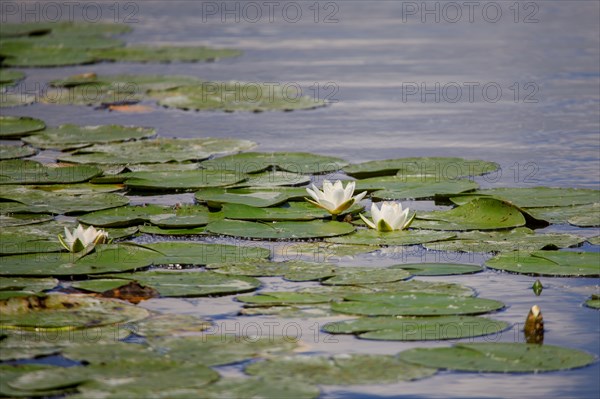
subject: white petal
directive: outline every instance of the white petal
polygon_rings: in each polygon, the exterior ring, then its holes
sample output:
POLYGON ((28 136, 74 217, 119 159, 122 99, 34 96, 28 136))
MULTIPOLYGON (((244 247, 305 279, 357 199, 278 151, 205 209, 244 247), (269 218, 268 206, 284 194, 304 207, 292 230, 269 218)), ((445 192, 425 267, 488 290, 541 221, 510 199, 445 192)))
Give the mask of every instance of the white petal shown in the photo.
POLYGON ((359 214, 360 217, 370 228, 377 229, 377 226, 373 222, 369 220, 361 214, 359 214))
POLYGON ((323 192, 324 196, 328 196, 333 190, 333 186, 331 182, 328 180, 324 180, 323 183, 323 192))
POLYGON ((336 208, 345 202, 345 197, 343 188, 338 188, 333 191, 331 195, 328 199, 329 200, 334 204, 336 208))
POLYGON ((367 191, 365 191, 359 194, 354 197, 355 201, 355 203, 359 202, 360 201, 364 198, 367 193, 367 191))
POLYGON ((323 208, 331 212, 332 211, 336 211, 334 210, 338 207, 336 205, 331 202, 327 200, 324 199, 319 202, 319 203, 323 208))
MULTIPOLYGON (((306 190, 311 197, 317 202, 320 200, 320 197, 316 194, 317 193, 309 188, 306 188, 306 190)), ((314 185, 313 186, 314 188, 314 185)))
POLYGON ((381 219, 380 211, 376 204, 374 203, 372 203, 371 208, 371 215, 373 220, 375 224, 378 224, 380 219, 381 219))
POLYGON ((352 198, 355 188, 355 183, 356 182, 353 181, 349 182, 344 190, 345 198, 346 201, 351 198, 352 198))

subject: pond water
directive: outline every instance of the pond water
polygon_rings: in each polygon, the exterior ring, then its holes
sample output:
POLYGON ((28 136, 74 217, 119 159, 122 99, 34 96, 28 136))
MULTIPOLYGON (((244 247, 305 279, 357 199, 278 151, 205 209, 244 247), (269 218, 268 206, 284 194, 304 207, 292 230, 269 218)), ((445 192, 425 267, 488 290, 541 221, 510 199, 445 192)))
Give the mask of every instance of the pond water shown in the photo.
MULTIPOLYGON (((316 2, 312 1, 281 2, 270 15, 266 5, 256 2, 263 14, 259 19, 241 2, 145 1, 136 3, 134 30, 127 38, 128 43, 184 44, 239 48, 245 55, 212 63, 134 64, 103 64, 79 67, 27 69, 26 86, 82 72, 170 74, 187 75, 209 80, 261 81, 300 86, 305 94, 331 100, 331 106, 308 111, 249 113, 191 112, 162 108, 146 114, 127 114, 81 107, 41 105, 3 110, 3 115, 24 115, 42 118, 49 126, 65 123, 142 125, 156 127, 161 137, 237 137, 259 142, 258 151, 304 151, 341 157, 353 162, 410 156, 456 156, 494 161, 501 165, 501 177, 476 179, 483 186, 550 186, 600 188, 600 26, 600 3, 593 1, 480 2, 470 16, 468 6, 460 6, 461 16, 443 2, 357 1, 316 2)), ((473 341, 524 342, 521 328, 529 308, 535 303, 541 307, 546 325, 545 343, 581 349, 600 356, 600 312, 581 306, 590 295, 598 292, 598 279, 574 278, 541 278, 545 291, 537 298, 530 289, 536 278, 489 271, 474 275, 420 278, 470 285, 483 297, 505 301, 507 308, 493 316, 514 326, 496 336, 479 338, 473 341)), ((593 398, 600 393, 600 363, 582 369, 533 375, 443 372, 422 381, 373 386, 323 387, 323 398, 410 397, 482 397, 593 398)), ((330 318, 300 319, 236 316, 242 306, 229 297, 197 299, 152 299, 139 305, 156 311, 196 315, 210 319, 225 331, 242 331, 249 322, 265 327, 276 320, 283 327, 296 322, 304 350, 311 353, 373 353, 390 354, 416 346, 446 346, 447 342, 425 343, 361 341, 349 335, 329 336, 318 330, 330 318)), ((406 253, 366 255, 342 260, 347 265, 384 266, 406 261, 408 256, 417 261, 443 261, 454 255, 408 249, 406 253)), ((312 284, 286 283, 277 278, 263 279, 265 290, 284 290, 312 284)), ((193 201, 191 195, 156 198, 134 197, 135 203, 193 201)), ((598 229, 567 229, 586 236, 598 235, 598 229)), ((220 368, 225 375, 241 374, 241 366, 220 368)), ((482 262, 483 258, 463 255, 453 261, 482 262)))

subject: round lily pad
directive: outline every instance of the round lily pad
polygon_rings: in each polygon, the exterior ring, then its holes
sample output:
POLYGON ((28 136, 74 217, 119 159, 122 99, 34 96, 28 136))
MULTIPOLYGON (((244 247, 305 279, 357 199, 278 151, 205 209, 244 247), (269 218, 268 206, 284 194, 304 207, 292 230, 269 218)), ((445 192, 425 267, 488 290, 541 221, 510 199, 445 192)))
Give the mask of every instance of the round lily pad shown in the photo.
POLYGON ((24 138, 23 141, 37 148, 66 150, 84 147, 94 144, 100 144, 133 140, 151 137, 155 134, 155 130, 150 128, 114 125, 88 126, 82 126, 71 124, 66 124, 53 128, 48 128, 40 133, 24 138))
POLYGON ((426 248, 433 250, 467 252, 503 252, 520 250, 530 251, 544 249, 552 249, 575 246, 583 243, 584 239, 576 235, 551 233, 543 234, 535 234, 534 231, 524 227, 520 227, 506 231, 477 231, 459 232, 455 239, 432 243, 425 244, 426 248))
POLYGON ((343 267, 335 269, 335 275, 321 283, 325 285, 353 285, 376 284, 405 280, 413 276, 409 271, 401 269, 381 269, 361 267, 343 267))
POLYGON ((36 293, 55 288, 59 282, 53 278, 38 278, 0 277, 0 291, 18 291, 31 293, 36 293))
POLYGON ((45 128, 45 123, 41 120, 33 118, 27 117, 6 116, 2 115, 0 118, 0 138, 5 139, 14 139, 26 136, 45 128))
POLYGON ((255 143, 245 140, 208 138, 196 139, 178 139, 163 138, 152 140, 144 140, 131 142, 110 144, 99 144, 79 150, 70 155, 59 156, 59 160, 66 162, 79 163, 112 164, 133 164, 178 162, 200 160, 206 159, 213 155, 250 149, 255 146, 255 143))
POLYGON ((410 274, 418 276, 431 276, 456 275, 477 273, 484 270, 478 265, 467 264, 445 263, 413 263, 411 264, 401 264, 389 267, 392 269, 402 269, 408 271, 410 274))
POLYGON ((396 357, 387 355, 376 355, 353 354, 349 355, 336 355, 331 357, 317 356, 303 356, 281 357, 251 364, 245 369, 246 374, 276 379, 291 376, 298 380, 314 384, 339 385, 371 384, 392 383, 402 381, 409 381, 428 377, 436 373, 436 368, 416 367, 404 362, 396 357))
POLYGON ((527 212, 537 219, 545 220, 551 223, 564 224, 568 223, 580 227, 600 227, 600 202, 591 204, 567 206, 557 206, 545 207, 527 208, 527 212))
POLYGON ((5 145, 0 145, 0 160, 5 160, 23 158, 31 156, 36 154, 38 152, 34 148, 27 146, 5 145))
POLYGON ((309 153, 297 152, 269 152, 265 153, 255 152, 247 152, 238 154, 226 156, 203 162, 202 165, 208 169, 233 170, 243 173, 255 173, 274 168, 296 174, 319 174, 333 172, 337 171, 347 165, 347 162, 339 158, 309 153))
POLYGON ((139 232, 146 234, 166 236, 176 236, 195 235, 199 235, 204 234, 204 227, 188 228, 161 228, 156 226, 148 225, 144 225, 139 227, 139 232))
POLYGON ((585 306, 595 309, 600 309, 600 295, 594 294, 593 294, 590 299, 589 299, 585 302, 585 306))
POLYGON ((227 203, 245 205, 255 207, 269 207, 282 204, 291 199, 303 198, 306 194, 306 189, 296 188, 278 187, 276 188, 247 188, 225 189, 202 189, 195 194, 195 197, 198 202, 207 203, 212 207, 218 207, 222 204, 227 203))
POLYGON ((368 294, 356 294, 345 297, 346 301, 332 304, 332 309, 337 312, 361 315, 376 316, 431 316, 454 315, 473 315, 486 313, 503 308, 505 304, 494 300, 471 297, 463 297, 431 294, 409 293, 372 293, 368 294))
POLYGON ((509 373, 510 372, 527 372, 532 373, 570 369, 585 366, 594 362, 596 357, 588 353, 572 349, 549 345, 513 343, 473 343, 469 344, 458 344, 450 348, 416 348, 398 353, 399 358, 411 363, 425 366, 464 371, 509 373))
POLYGON ((255 173, 248 175, 248 179, 232 186, 232 188, 263 187, 269 188, 283 186, 301 186, 310 183, 311 179, 309 175, 304 175, 285 171, 273 170, 267 170, 267 171, 255 173))
POLYGON ((261 294, 253 295, 237 296, 236 300, 252 306, 271 306, 278 305, 276 306, 295 304, 313 304, 328 303, 334 299, 325 294, 290 292, 262 292, 261 294))
POLYGON ((151 272, 146 272, 127 274, 121 274, 113 276, 121 279, 134 280, 145 286, 153 288, 158 291, 161 296, 168 297, 195 297, 213 295, 225 295, 253 291, 261 285, 260 281, 251 277, 237 276, 228 276, 221 274, 210 272, 186 272, 164 271, 153 271, 151 272))
POLYGON ((48 215, 24 214, 9 214, 11 215, 4 214, 0 214, 0 227, 23 226, 25 225, 41 223, 53 220, 53 217, 48 215))
POLYGON ((426 176, 435 177, 439 179, 455 179, 459 177, 483 175, 484 174, 493 172, 498 169, 499 165, 495 163, 481 160, 469 160, 461 158, 441 157, 437 158, 417 157, 412 158, 404 158, 373 161, 350 165, 344 168, 344 171, 351 176, 358 178, 365 178, 377 176, 382 176, 397 175, 400 177, 421 177, 426 176))
POLYGON ((358 338, 377 340, 422 341, 433 340, 443 340, 456 339, 494 334, 504 330, 509 327, 509 323, 475 316, 442 316, 440 317, 414 318, 380 317, 365 317, 352 320, 329 323, 322 327, 324 331, 333 334, 358 334, 358 338))
POLYGON ((89 64, 94 62, 94 57, 88 53, 79 49, 67 48, 55 46, 49 47, 40 47, 28 45, 22 45, 18 44, 9 50, 4 46, 0 51, 1 54, 7 57, 3 60, 3 66, 14 67, 54 67, 89 64))
POLYGON ((521 212, 517 208, 506 202, 492 198, 478 198, 465 204, 447 211, 436 211, 425 213, 419 211, 411 227, 416 228, 435 230, 488 230, 501 229, 524 226, 526 222, 525 218, 521 212))
POLYGON ((202 265, 214 263, 256 261, 270 257, 270 250, 254 246, 213 244, 177 241, 166 241, 146 245, 144 246, 158 252, 154 259, 153 263, 157 265, 162 264, 183 264, 202 265))
POLYGON ((463 179, 447 180, 441 180, 436 177, 416 177, 406 178, 398 176, 385 176, 359 180, 356 183, 356 190, 359 191, 365 190, 374 191, 371 195, 373 199, 390 200, 415 199, 426 199, 438 196, 446 197, 455 194, 460 193, 478 188, 478 184, 470 180, 463 179))
MULTIPOLYGON (((5 85, 12 84, 25 78, 26 74, 20 71, 4 69, 0 69, 0 89, 5 85)), ((0 117, 0 121, 3 119, 0 117)))
POLYGON ((121 227, 132 226, 142 224, 149 222, 151 217, 155 215, 173 215, 174 210, 172 208, 159 206, 150 204, 145 206, 125 206, 104 210, 88 213, 78 218, 81 223, 98 227, 121 227))
POLYGON ((207 225, 206 230, 211 233, 244 238, 277 240, 284 239, 300 239, 329 237, 348 234, 354 231, 354 227, 351 224, 334 221, 325 222, 321 221, 293 222, 273 222, 269 223, 253 222, 234 220, 222 220, 207 225))
POLYGON ((535 251, 530 253, 519 251, 501 254, 487 261, 485 265, 491 268, 515 273, 532 275, 547 276, 562 276, 566 277, 575 276, 596 277, 600 277, 600 253, 594 252, 549 251, 535 251))
POLYGON ((0 257, 0 275, 5 276, 59 276, 90 275, 133 270, 150 266, 159 254, 152 250, 140 246, 121 244, 114 244, 110 245, 97 245, 94 251, 85 255, 68 253, 37 253, 7 256, 0 257))
POLYGON ((387 232, 382 232, 372 229, 361 229, 351 234, 340 237, 329 238, 325 241, 334 243, 343 244, 374 245, 388 246, 391 245, 413 245, 450 239, 456 236, 453 233, 427 230, 407 230, 387 232))
POLYGON ((331 216, 328 212, 309 203, 305 202, 291 202, 279 207, 267 207, 261 208, 240 204, 231 204, 225 203, 222 208, 224 217, 230 219, 254 221, 295 221, 323 219, 331 216))
POLYGON ((247 175, 232 171, 202 170, 185 170, 183 171, 145 172, 137 172, 129 173, 127 178, 124 183, 130 190, 159 191, 189 191, 207 188, 229 186, 245 180, 247 175))
POLYGON ((324 264, 299 261, 279 262, 258 261, 251 262, 237 262, 208 264, 206 267, 210 270, 220 273, 232 275, 243 275, 257 277, 281 276, 285 279, 292 281, 306 281, 319 280, 330 277, 335 275, 336 271, 333 265, 324 264))
POLYGON ((326 105, 323 100, 302 95, 301 91, 294 87, 258 83, 254 82, 249 83, 241 82, 203 82, 198 85, 181 87, 162 91, 152 90, 147 93, 149 97, 156 99, 159 105, 186 110, 206 111, 206 110, 231 112, 238 111, 246 111, 257 112, 281 110, 286 111, 317 108, 326 105))
POLYGON ((34 329, 38 332, 42 329, 62 329, 87 328, 113 324, 130 322, 143 319, 149 315, 145 309, 127 305, 118 301, 103 300, 98 298, 79 295, 52 294, 45 296, 32 296, 24 298, 11 298, 0 302, 0 323, 6 328, 13 328, 34 329))
POLYGON ((6 160, 0 162, 0 184, 36 184, 77 183, 87 181, 96 176, 100 175, 102 172, 99 168, 87 165, 67 166, 54 165, 52 164, 45 165, 35 161, 27 160, 6 160))
POLYGON ((570 206, 598 203, 600 193, 598 190, 586 189, 562 188, 544 187, 533 187, 531 188, 499 188, 480 190, 466 195, 454 197, 451 200, 457 204, 461 204, 471 200, 474 197, 485 196, 489 196, 502 199, 522 208, 552 207, 561 206, 570 206))

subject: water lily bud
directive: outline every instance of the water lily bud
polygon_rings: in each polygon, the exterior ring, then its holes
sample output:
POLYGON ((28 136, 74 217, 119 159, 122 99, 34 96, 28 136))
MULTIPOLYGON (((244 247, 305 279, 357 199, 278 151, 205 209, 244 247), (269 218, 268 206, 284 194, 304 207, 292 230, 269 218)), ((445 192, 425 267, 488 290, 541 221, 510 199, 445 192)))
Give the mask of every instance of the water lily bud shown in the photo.
POLYGON ((530 310, 527 316, 524 329, 525 337, 527 343, 534 343, 539 344, 543 343, 544 333, 544 323, 542 314, 540 309, 538 305, 534 305, 530 310))
POLYGON ((532 289, 536 296, 538 296, 542 293, 543 289, 543 286, 540 280, 538 278, 533 285, 532 288, 532 289))

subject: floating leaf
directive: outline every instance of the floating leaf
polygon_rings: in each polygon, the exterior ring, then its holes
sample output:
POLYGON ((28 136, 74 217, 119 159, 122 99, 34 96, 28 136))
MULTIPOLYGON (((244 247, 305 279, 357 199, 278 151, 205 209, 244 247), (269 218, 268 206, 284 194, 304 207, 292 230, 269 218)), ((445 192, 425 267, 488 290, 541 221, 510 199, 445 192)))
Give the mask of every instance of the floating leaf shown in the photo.
POLYGON ((358 334, 358 338, 377 340, 421 341, 434 340, 447 340, 495 334, 509 327, 508 323, 475 316, 443 316, 441 317, 413 318, 379 317, 365 317, 352 320, 329 323, 322 327, 324 331, 333 334, 358 334))
POLYGON ((182 392, 178 390, 167 397, 172 398, 174 394, 180 394, 182 399, 189 397, 196 397, 206 399, 241 398, 246 397, 270 399, 290 398, 299 399, 306 399, 317 398, 320 393, 318 387, 294 380, 292 376, 286 379, 278 378, 276 380, 260 378, 235 378, 225 377, 214 383, 195 391, 182 392))
POLYGON ((129 323, 128 327, 136 334, 141 336, 148 337, 155 339, 159 337, 171 338, 175 336, 179 336, 191 333, 196 333, 204 331, 211 327, 211 323, 201 319, 192 315, 176 314, 155 314, 150 317, 134 323, 129 323))
POLYGON ((45 128, 45 123, 41 120, 28 117, 6 116, 2 115, 0 118, 0 138, 5 139, 14 139, 26 136, 45 128))
POLYGON ((139 232, 141 233, 154 235, 173 236, 198 235, 204 234, 204 227, 190 228, 176 228, 168 229, 162 228, 155 226, 144 225, 139 227, 139 232))
POLYGON ((381 355, 349 354, 351 355, 336 355, 331 357, 315 356, 305 356, 281 357, 251 364, 244 370, 247 374, 274 379, 285 378, 291 376, 298 380, 315 384, 338 385, 372 384, 391 383, 402 381, 409 381, 428 377, 436 373, 436 368, 415 367, 393 356, 381 355))
POLYGON ((436 177, 417 177, 405 178, 397 176, 387 176, 365 179, 356 181, 356 190, 359 191, 365 190, 374 191, 371 195, 373 199, 393 200, 410 199, 425 199, 432 198, 436 196, 448 196, 454 194, 460 193, 478 188, 478 184, 472 181, 463 179, 447 180, 441 180, 436 177))
POLYGON ((318 108, 325 105, 325 101, 303 95, 296 87, 291 91, 289 86, 284 86, 252 82, 248 83, 242 82, 203 82, 198 85, 181 87, 168 90, 151 90, 147 94, 158 101, 158 104, 166 107, 198 111, 215 110, 228 112, 239 111, 247 111, 256 112, 282 110, 287 111, 318 108))
POLYGON ((35 147, 45 149, 56 149, 63 150, 74 149, 89 146, 93 144, 100 144, 133 140, 152 137, 155 133, 155 129, 130 126, 111 125, 89 126, 82 126, 71 124, 66 124, 53 128, 49 128, 38 134, 24 138, 23 141, 35 147))
POLYGON ((33 103, 37 100, 36 96, 24 93, 16 93, 0 91, 0 108, 4 108, 22 106, 29 105, 33 103))
POLYGON ((302 152, 269 152, 265 153, 255 152, 246 152, 227 156, 203 162, 202 166, 208 169, 228 170, 232 170, 243 173, 255 173, 264 171, 273 168, 293 174, 320 174, 338 171, 348 164, 342 159, 334 157, 302 152))
MULTIPOLYGON (((23 72, 14 70, 0 69, 0 88, 10 85, 14 84, 19 81, 25 78, 26 75, 23 72)), ((2 122, 3 117, 0 117, 0 126, 2 122)))
POLYGON ((0 374, 3 376, 0 380, 0 395, 8 397, 27 397, 50 396, 61 394, 62 390, 36 391, 31 391, 13 388, 9 385, 9 381, 13 381, 17 379, 22 375, 37 371, 53 368, 55 367, 53 366, 38 364, 26 364, 10 365, 6 364, 4 365, 0 365, 0 374))
POLYGON ((371 293, 369 294, 356 294, 345 297, 346 301, 332 304, 332 309, 337 312, 361 315, 376 316, 429 316, 482 314, 503 308, 504 304, 498 301, 488 299, 430 294, 410 293, 371 293))
POLYGON ((284 171, 272 170, 256 173, 248 175, 248 179, 231 187, 233 188, 262 187, 271 188, 283 186, 301 186, 310 183, 311 179, 309 175, 298 174, 284 171))
POLYGON ((5 145, 0 145, 0 160, 5 160, 22 158, 31 156, 36 154, 38 152, 31 147, 27 146, 5 145))
POLYGON ((408 271, 400 269, 383 269, 351 267, 347 267, 345 268, 337 268, 334 276, 323 281, 322 284, 327 285, 354 285, 377 284, 389 282, 395 282, 408 279, 413 275, 408 271))
POLYGON ((600 309, 600 295, 594 294, 593 294, 590 299, 589 299, 585 302, 585 306, 595 309, 600 309))
POLYGON ((18 45, 9 50, 4 45, 0 50, 0 54, 6 57, 2 62, 2 66, 15 67, 53 67, 89 64, 94 62, 94 57, 88 53, 78 49, 58 47, 38 47, 26 45, 24 46, 18 45))
POLYGON ((122 279, 134 280, 145 286, 153 288, 163 297, 195 297, 213 295, 225 295, 253 291, 261 285, 260 281, 251 277, 235 276, 226 276, 222 274, 210 272, 186 272, 164 271, 153 271, 151 272, 146 272, 127 274, 121 274, 113 276, 122 279))
POLYGON ((164 215, 173 216, 175 212, 173 208, 154 205, 150 205, 141 206, 124 206, 116 208, 104 210, 88 213, 78 218, 81 223, 98 227, 120 227, 133 226, 150 222, 151 217, 164 215))
POLYGON ((585 366, 595 361, 594 356, 585 352, 572 349, 549 345, 510 343, 472 343, 468 344, 458 344, 450 348, 416 348, 398 353, 399 358, 414 364, 437 367, 454 370, 480 372, 498 372, 502 373, 517 372, 540 372, 571 369, 585 366))
POLYGON ((0 214, 0 227, 22 226, 27 225, 41 223, 53 220, 53 217, 48 215, 24 214, 12 214, 8 215, 4 214, 0 214))
POLYGON ((38 190, 21 187, 8 187, 4 186, 0 198, 5 201, 13 201, 11 202, 0 202, 0 213, 39 213, 62 214, 71 214, 95 211, 123 206, 128 204, 129 200, 125 197, 121 195, 109 193, 91 194, 73 195, 49 192, 44 190, 38 190))
POLYGON ((11 292, 17 292, 26 293, 30 295, 55 288, 59 284, 58 280, 51 278, 26 278, 12 277, 8 278, 4 277, 0 277, 0 293, 11 292))
POLYGON ((341 244, 377 245, 413 245, 450 239, 456 236, 453 233, 423 230, 407 230, 387 232, 382 232, 372 229, 362 229, 350 234, 342 237, 328 238, 326 241, 341 244))
POLYGON ((295 304, 315 304, 328 303, 334 299, 324 294, 289 292, 264 292, 257 295, 237 296, 236 300, 252 306, 277 306, 295 304))
POLYGON ((319 263, 312 263, 299 261, 283 262, 253 261, 254 262, 234 263, 220 263, 208 264, 207 268, 218 273, 233 275, 241 275, 257 277, 282 276, 284 278, 291 281, 304 281, 319 280, 334 276, 336 272, 335 268, 330 265, 319 263))
POLYGON ((515 273, 542 276, 575 276, 600 277, 600 253, 586 252, 556 251, 535 251, 530 253, 521 251, 515 251, 517 252, 501 254, 487 261, 485 265, 491 268, 515 273))
POLYGON ((282 247, 274 247, 274 254, 283 258, 283 260, 301 260, 311 262, 338 262, 343 258, 353 258, 358 255, 370 253, 380 249, 376 246, 368 246, 346 245, 336 244, 325 242, 317 242, 315 243, 300 243, 288 244, 282 247))
POLYGON ((590 244, 595 245, 600 245, 600 235, 598 236, 587 238, 587 240, 590 244))
POLYGON ((600 202, 600 191, 588 189, 560 188, 544 187, 534 187, 530 188, 499 188, 480 190, 473 193, 457 196, 450 199, 455 203, 462 204, 469 201, 474 197, 486 197, 490 196, 502 199, 522 208, 528 208, 569 206, 591 204, 600 202))
POLYGON ((5 328, 14 328, 33 329, 40 331, 47 329, 62 329, 87 328, 118 323, 124 323, 143 319, 149 315, 145 309, 127 305, 122 302, 100 299, 87 296, 76 295, 52 294, 45 296, 32 296, 25 298, 11 298, 0 301, 0 323, 5 328))
MULTIPOLYGON (((309 203, 305 202, 291 202, 283 206, 275 207, 259 208, 241 204, 229 204, 225 203, 222 208, 224 217, 230 219, 256 221, 295 221, 323 219, 331 216, 328 212, 309 203)), ((359 206, 354 208, 354 212, 363 208, 359 206)))
POLYGON ((231 262, 257 261, 269 257, 271 252, 267 249, 254 246, 197 243, 178 241, 167 242, 150 243, 144 246, 157 251, 162 255, 156 256, 153 262, 155 264, 183 264, 202 265, 214 263, 231 262))
POLYGON ((408 271, 410 274, 418 276, 431 276, 454 275, 468 274, 477 273, 483 271, 481 267, 477 265, 450 263, 415 263, 411 264, 401 264, 389 267, 392 269, 402 269, 408 271))
POLYGON ((97 50, 90 52, 96 59, 102 61, 125 62, 142 62, 140 63, 155 62, 167 63, 174 62, 184 62, 213 61, 222 58, 227 58, 241 55, 241 51, 230 49, 217 49, 206 47, 202 47, 148 46, 136 45, 138 46, 116 47, 97 50))
POLYGON ((150 266, 159 255, 154 251, 140 246, 120 244, 98 245, 93 252, 86 255, 67 253, 35 253, 0 257, 0 275, 5 276, 61 276, 90 275, 133 270, 150 266))
POLYGON ((103 172, 98 168, 93 166, 83 165, 72 166, 46 165, 30 160, 8 160, 4 161, 0 161, 0 184, 49 184, 64 183, 62 184, 85 182, 96 176, 100 175, 103 172))
POLYGON ((247 179, 247 175, 242 174, 232 171, 192 170, 186 171, 143 172, 137 172, 129 173, 127 179, 124 184, 130 189, 134 190, 157 191, 188 191, 209 188, 228 186, 238 183, 247 179))
POLYGON ((471 252, 502 252, 519 250, 524 251, 529 251, 552 248, 552 249, 575 246, 580 244, 585 240, 581 237, 569 234, 559 234, 555 233, 537 234, 531 229, 521 227, 506 231, 495 231, 485 232, 479 231, 459 232, 455 239, 446 241, 431 243, 425 245, 426 249, 446 251, 471 252))
POLYGON ((306 194, 306 190, 299 188, 288 188, 278 187, 273 189, 265 188, 249 188, 227 189, 203 189, 194 194, 197 201, 205 203, 212 207, 217 207, 225 203, 245 205, 255 207, 269 207, 281 204, 291 199, 303 198, 306 194))
POLYGON ((301 239, 330 237, 352 233, 355 229, 351 224, 334 221, 325 222, 321 221, 293 222, 273 222, 269 223, 253 222, 233 220, 223 220, 208 224, 205 230, 213 233, 243 238, 276 240, 287 239, 301 239))
POLYGON ((477 198, 470 202, 447 211, 435 211, 426 213, 420 212, 417 214, 417 218, 410 227, 435 230, 490 230, 524 226, 526 221, 522 213, 515 207, 503 201, 491 198, 477 198))
POLYGON ((565 224, 567 223, 581 227, 600 227, 600 203, 596 203, 592 204, 567 206, 557 206, 547 207, 527 208, 527 212, 536 218, 539 219, 545 220, 551 223, 565 224))
POLYGON ((176 139, 162 138, 154 140, 144 140, 131 142, 111 144, 99 144, 79 150, 72 154, 59 157, 60 161, 78 163, 117 164, 136 164, 193 161, 206 159, 213 155, 250 149, 255 146, 255 143, 245 140, 208 138, 196 139, 176 139))
POLYGON ((397 175, 400 177, 419 177, 428 176, 451 180, 460 177, 481 175, 493 172, 498 169, 499 165, 495 163, 479 160, 468 160, 461 158, 448 158, 442 157, 436 158, 417 157, 413 158, 404 158, 374 161, 370 161, 358 164, 351 164, 343 170, 351 176, 358 178, 365 178, 379 176, 397 175))

